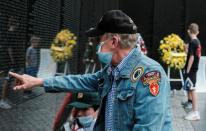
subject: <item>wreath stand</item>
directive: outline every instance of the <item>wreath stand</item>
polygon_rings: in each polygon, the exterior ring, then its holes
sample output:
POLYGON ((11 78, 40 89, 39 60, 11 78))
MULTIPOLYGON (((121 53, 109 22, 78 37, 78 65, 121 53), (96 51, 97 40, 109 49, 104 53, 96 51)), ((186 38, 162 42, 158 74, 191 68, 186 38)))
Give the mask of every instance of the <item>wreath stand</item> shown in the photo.
MULTIPOLYGON (((183 74, 181 69, 179 69, 179 74, 180 78, 171 78, 170 75, 171 68, 168 66, 167 71, 167 75, 170 82, 172 81, 177 82, 177 81, 181 81, 182 87, 184 86, 184 81, 183 74)), ((175 94, 175 88, 172 93, 172 96, 176 95, 175 94)), ((184 93, 185 93, 185 92, 184 91, 184 93)))
POLYGON ((8 89, 10 85, 9 85, 11 81, 10 81, 9 77, 5 77, 1 80, 3 81, 2 88, 3 86, 0 100, 0 108, 3 109, 8 109, 12 108, 12 105, 10 103, 12 102, 9 101, 8 103, 8 99, 6 100, 7 95, 8 97, 8 89))
MULTIPOLYGON (((59 76, 63 75, 66 75, 70 73, 69 66, 69 61, 67 59, 64 64, 64 68, 63 71, 59 72, 57 71, 55 75, 61 75, 59 76)), ((58 71, 58 66, 59 64, 57 62, 57 69, 58 71)))

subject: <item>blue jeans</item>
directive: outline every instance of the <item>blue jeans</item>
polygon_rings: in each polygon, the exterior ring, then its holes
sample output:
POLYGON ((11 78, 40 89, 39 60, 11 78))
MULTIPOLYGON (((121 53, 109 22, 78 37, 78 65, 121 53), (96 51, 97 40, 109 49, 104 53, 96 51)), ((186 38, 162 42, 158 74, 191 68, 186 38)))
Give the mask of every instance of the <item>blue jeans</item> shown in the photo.
POLYGON ((26 70, 26 74, 30 75, 34 77, 38 76, 37 75, 38 69, 38 67, 27 67, 26 70))

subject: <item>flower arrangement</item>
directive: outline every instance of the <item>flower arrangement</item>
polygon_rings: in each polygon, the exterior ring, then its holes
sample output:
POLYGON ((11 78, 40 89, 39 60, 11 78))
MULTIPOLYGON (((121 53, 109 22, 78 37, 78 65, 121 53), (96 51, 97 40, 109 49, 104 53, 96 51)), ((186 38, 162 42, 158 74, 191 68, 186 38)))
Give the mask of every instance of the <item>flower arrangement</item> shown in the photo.
POLYGON ((179 36, 175 34, 172 34, 165 37, 160 41, 160 45, 159 49, 161 56, 161 60, 167 65, 172 68, 179 69, 180 69, 184 68, 186 61, 186 57, 185 46, 184 42, 179 36))
POLYGON ((142 53, 142 54, 147 55, 147 51, 148 52, 146 47, 145 44, 145 43, 140 33, 137 33, 137 47, 139 47, 142 53))
POLYGON ((63 62, 65 61, 73 55, 72 52, 73 47, 76 45, 76 41, 77 37, 67 29, 63 29, 65 30, 60 31, 56 36, 51 45, 51 54, 55 62, 63 62))

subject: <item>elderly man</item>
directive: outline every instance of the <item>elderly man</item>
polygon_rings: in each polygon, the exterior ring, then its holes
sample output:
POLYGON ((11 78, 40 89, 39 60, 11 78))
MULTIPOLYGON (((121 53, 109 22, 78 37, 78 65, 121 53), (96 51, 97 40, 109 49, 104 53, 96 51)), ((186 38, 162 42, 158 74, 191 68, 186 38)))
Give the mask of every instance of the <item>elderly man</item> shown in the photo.
POLYGON ((137 28, 132 19, 123 12, 119 10, 110 10, 104 14, 95 28, 90 29, 86 34, 90 37, 100 37, 97 54, 100 61, 107 64, 104 69, 93 74, 60 76, 47 79, 42 79, 36 78, 26 75, 20 75, 12 73, 9 74, 17 78, 20 82, 20 84, 14 87, 15 90, 31 88, 37 86, 43 86, 46 92, 47 91, 57 90, 55 91, 89 92, 98 91, 101 98, 101 102, 98 116, 94 128, 95 131, 128 131, 132 130, 137 131, 168 131, 172 130, 171 121, 169 93, 170 91, 170 86, 165 72, 161 65, 141 53, 136 47, 137 37, 136 38, 137 28))

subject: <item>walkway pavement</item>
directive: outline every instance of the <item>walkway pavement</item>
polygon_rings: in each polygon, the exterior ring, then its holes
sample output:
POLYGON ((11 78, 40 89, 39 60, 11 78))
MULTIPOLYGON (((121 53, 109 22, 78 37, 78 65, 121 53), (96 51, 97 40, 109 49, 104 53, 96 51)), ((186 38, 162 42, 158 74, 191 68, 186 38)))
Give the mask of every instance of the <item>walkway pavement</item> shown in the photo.
POLYGON ((206 129, 206 93, 198 93, 198 104, 200 113, 201 119, 200 121, 196 121, 192 122, 192 126, 194 127, 195 131, 205 131, 206 129))
POLYGON ((181 105, 181 101, 184 101, 184 95, 182 91, 175 91, 174 96, 171 97, 172 105, 173 122, 173 125, 174 131, 195 131, 190 121, 184 120, 184 115, 185 117, 186 113, 181 105))
POLYGON ((206 93, 198 93, 198 104, 201 120, 199 121, 188 121, 183 119, 186 114, 187 111, 183 109, 181 105, 181 101, 186 101, 186 98, 182 91, 176 91, 174 96, 170 99, 172 99, 172 105, 173 119, 173 123, 174 131, 205 131, 206 127, 206 93))
MULTIPOLYGON (((12 109, 8 110, 0 110, 0 131, 51 131, 52 124, 54 117, 65 94, 65 93, 54 94, 44 93, 43 88, 39 88, 34 90, 34 96, 29 99, 22 98, 22 96, 18 97, 15 98, 17 99, 10 98, 13 103, 16 103, 12 109), (21 100, 21 103, 18 103, 19 100, 21 100)), ((206 105, 204 100, 200 101, 202 105, 201 108, 201 117, 202 117, 201 121, 197 122, 192 122, 184 120, 183 118, 186 113, 182 107, 180 103, 184 98, 182 91, 176 91, 175 96, 171 97, 172 107, 173 119, 173 123, 174 131, 203 131, 203 129, 206 129, 206 116, 205 118, 206 111, 205 109, 206 105)), ((204 98, 206 98, 204 94, 200 97, 204 96, 204 98)))
POLYGON ((52 124, 54 117, 65 94, 65 93, 54 94, 52 93, 44 93, 43 88, 41 88, 34 90, 33 93, 29 99, 26 99, 22 97, 22 95, 18 97, 14 97, 17 98, 17 99, 12 99, 11 102, 13 102, 13 108, 9 110, 0 110, 0 131, 51 131, 52 124), (17 103, 18 99, 19 99, 22 103, 17 103), (33 95, 35 94, 37 94, 38 95, 33 95))

